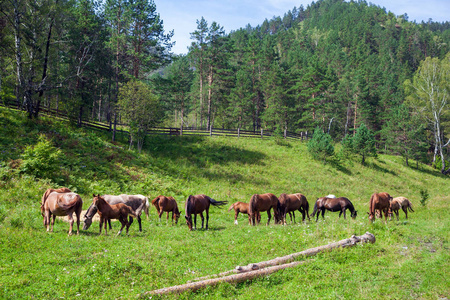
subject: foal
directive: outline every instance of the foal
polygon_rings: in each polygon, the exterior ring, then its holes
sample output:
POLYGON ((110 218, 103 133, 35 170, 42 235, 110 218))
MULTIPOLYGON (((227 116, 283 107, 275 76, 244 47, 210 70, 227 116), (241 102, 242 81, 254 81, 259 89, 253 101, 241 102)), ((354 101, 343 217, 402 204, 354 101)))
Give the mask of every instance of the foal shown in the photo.
POLYGON ((128 235, 128 230, 131 224, 128 220, 128 214, 136 218, 137 218, 136 213, 128 206, 122 203, 115 204, 110 206, 98 193, 97 197, 94 193, 93 198, 93 206, 98 209, 98 213, 100 217, 100 223, 99 230, 100 228, 99 234, 101 234, 102 226, 104 224, 105 231, 105 235, 107 235, 107 221, 111 219, 117 219, 121 222, 122 226, 117 235, 120 235, 124 227, 126 227, 126 232, 128 235))

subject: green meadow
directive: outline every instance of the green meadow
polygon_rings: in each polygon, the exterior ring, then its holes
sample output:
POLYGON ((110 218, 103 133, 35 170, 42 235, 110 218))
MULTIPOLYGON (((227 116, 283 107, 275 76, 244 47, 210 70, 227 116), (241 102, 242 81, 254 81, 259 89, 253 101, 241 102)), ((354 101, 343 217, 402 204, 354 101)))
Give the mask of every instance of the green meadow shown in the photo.
POLYGON ((250 281, 237 284, 221 284, 196 291, 164 296, 153 296, 152 299, 350 299, 450 299, 450 253, 449 249, 450 207, 450 179, 427 165, 407 167, 400 157, 384 155, 368 159, 365 165, 360 164, 359 159, 334 159, 324 164, 311 158, 307 151, 306 143, 297 140, 205 137, 152 136, 147 139, 141 154, 128 149, 127 136, 121 136, 113 143, 109 133, 76 128, 65 122, 43 116, 37 121, 30 122, 21 112, 0 108, 0 299, 137 299, 144 292, 185 283, 195 278, 231 270, 237 266, 271 259, 369 232, 375 234, 376 242, 324 253, 307 259, 305 264, 250 281), (115 222, 108 236, 98 234, 98 222, 79 235, 67 236, 69 224, 57 219, 52 233, 46 233, 40 211, 40 199, 46 189, 67 186, 81 195, 84 210, 92 203, 92 194, 117 194, 122 193, 146 195, 150 200, 159 195, 174 196, 183 213, 177 225, 167 222, 164 214, 161 223, 153 206, 149 218, 143 217, 143 232, 138 231, 137 221, 131 226, 129 235, 115 236, 121 223, 115 222), (316 198, 330 194, 349 198, 359 213, 355 220, 338 218, 338 213, 326 212, 324 220, 300 222, 302 214, 296 213, 296 223, 266 226, 267 214, 263 213, 261 226, 249 226, 247 216, 239 215, 239 225, 234 225, 234 211, 228 212, 229 205, 237 201, 248 202, 253 193, 301 193, 307 196, 311 212, 316 198), (389 192, 393 197, 404 196, 411 200, 414 210, 407 220, 400 210, 400 220, 368 222, 369 198, 375 192, 389 192), (185 200, 191 194, 206 194, 215 199, 229 201, 225 207, 210 207, 209 231, 200 229, 201 219, 197 219, 197 230, 189 232, 183 217, 185 200), (57 158, 56 164, 48 152, 57 158), (429 198, 422 199, 425 191, 429 198))

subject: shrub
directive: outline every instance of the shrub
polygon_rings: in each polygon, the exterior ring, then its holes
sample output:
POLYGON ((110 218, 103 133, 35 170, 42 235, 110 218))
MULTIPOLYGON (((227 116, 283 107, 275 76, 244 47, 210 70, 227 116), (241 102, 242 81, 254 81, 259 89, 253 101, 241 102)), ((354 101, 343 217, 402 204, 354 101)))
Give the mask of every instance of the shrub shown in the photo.
POLYGON ((423 207, 425 207, 427 205, 428 197, 429 199, 429 194, 427 189, 421 189, 420 192, 421 197, 420 202, 423 207))
POLYGON ((38 178, 42 178, 55 179, 59 169, 59 163, 63 156, 62 151, 52 145, 51 141, 47 140, 44 135, 40 135, 39 140, 37 144, 33 146, 28 145, 21 156, 22 160, 22 163, 20 167, 20 172, 27 174, 32 175, 38 178))
POLYGON ((318 160, 323 160, 324 164, 326 162, 326 158, 334 155, 334 148, 332 144, 332 140, 330 135, 325 133, 318 127, 317 127, 314 132, 312 139, 307 144, 308 150, 313 157, 318 160))

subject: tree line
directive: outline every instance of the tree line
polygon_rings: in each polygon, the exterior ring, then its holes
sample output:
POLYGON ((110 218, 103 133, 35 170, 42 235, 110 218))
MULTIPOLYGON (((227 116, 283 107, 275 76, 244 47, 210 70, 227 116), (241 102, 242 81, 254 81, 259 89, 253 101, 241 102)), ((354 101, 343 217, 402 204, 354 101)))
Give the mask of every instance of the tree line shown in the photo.
POLYGON ((76 124, 87 118, 108 122, 113 132, 119 118, 132 128, 130 142, 142 147, 145 130, 159 122, 172 127, 179 126, 237 128, 256 131, 261 129, 296 132, 321 130, 337 142, 355 135, 363 123, 373 134, 377 149, 402 155, 407 163, 409 159, 426 162, 432 161, 444 174, 450 171, 448 163, 450 116, 448 100, 450 29, 449 22, 410 22, 406 13, 398 16, 366 1, 321 0, 289 11, 282 17, 275 17, 255 27, 248 25, 227 34, 221 25, 201 17, 191 35, 192 42, 187 55, 176 56, 170 53, 172 32, 166 33, 154 2, 145 0, 110 0, 99 2, 90 0, 56 1, 1 0, 1 52, 0 90, 3 101, 14 101, 33 118, 38 116, 40 106, 56 107, 67 111, 76 124))

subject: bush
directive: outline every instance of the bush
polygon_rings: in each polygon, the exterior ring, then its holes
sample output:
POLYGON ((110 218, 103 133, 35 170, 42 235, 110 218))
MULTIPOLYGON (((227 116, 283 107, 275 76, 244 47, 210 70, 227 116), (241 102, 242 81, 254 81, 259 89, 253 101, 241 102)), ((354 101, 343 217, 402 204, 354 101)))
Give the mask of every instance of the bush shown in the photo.
POLYGON ((421 189, 420 192, 421 197, 420 202, 423 207, 425 207, 427 205, 428 197, 429 199, 429 194, 427 189, 421 189))
POLYGON ((314 134, 312 138, 308 143, 307 147, 309 152, 313 157, 314 159, 321 160, 325 163, 326 162, 326 158, 330 157, 334 155, 334 148, 332 144, 332 140, 330 135, 325 133, 318 127, 314 130, 314 134))
POLYGON ((22 162, 20 169, 21 173, 23 173, 35 176, 37 178, 46 178, 54 180, 58 178, 56 176, 59 172, 59 161, 63 158, 63 154, 61 150, 53 146, 51 142, 43 135, 39 135, 39 140, 37 144, 33 146, 27 146, 22 155, 21 154, 22 162))

